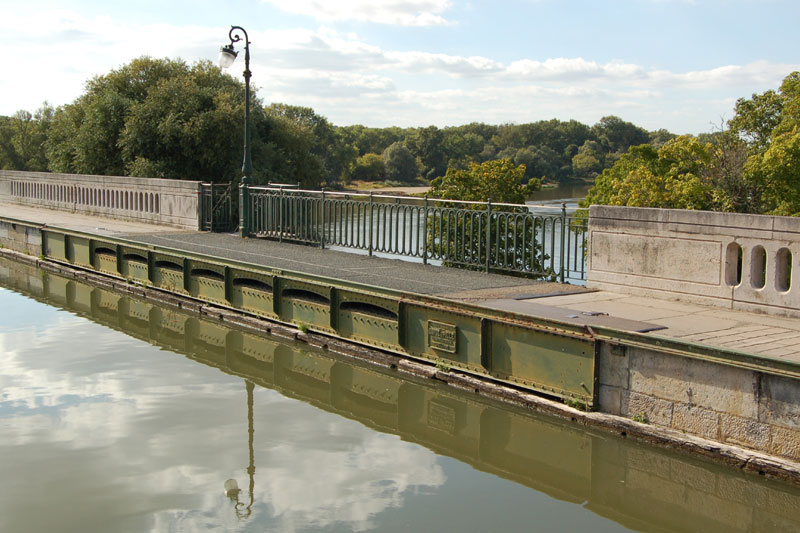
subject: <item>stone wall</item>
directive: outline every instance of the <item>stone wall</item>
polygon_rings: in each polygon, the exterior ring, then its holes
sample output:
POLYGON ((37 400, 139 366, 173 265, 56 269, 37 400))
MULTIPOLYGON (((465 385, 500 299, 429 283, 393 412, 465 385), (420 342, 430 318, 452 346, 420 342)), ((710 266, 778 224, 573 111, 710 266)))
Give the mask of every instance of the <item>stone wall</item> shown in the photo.
POLYGON ((599 411, 674 429, 711 440, 745 447, 800 462, 800 381, 794 378, 637 347, 613 348, 604 343, 598 359, 599 374, 599 411))
POLYGON ((42 255, 42 233, 40 229, 26 225, 12 223, 4 221, 0 221, 0 246, 35 257, 42 255))
POLYGON ((800 316, 800 218, 697 211, 605 206, 591 206, 590 211, 587 286, 600 289, 711 304, 733 309, 756 311, 787 316, 800 316))
POLYGON ((92 215, 192 229, 199 229, 199 201, 200 183, 195 181, 157 179, 10 171, 0 170, 0 202, 42 207, 92 215))

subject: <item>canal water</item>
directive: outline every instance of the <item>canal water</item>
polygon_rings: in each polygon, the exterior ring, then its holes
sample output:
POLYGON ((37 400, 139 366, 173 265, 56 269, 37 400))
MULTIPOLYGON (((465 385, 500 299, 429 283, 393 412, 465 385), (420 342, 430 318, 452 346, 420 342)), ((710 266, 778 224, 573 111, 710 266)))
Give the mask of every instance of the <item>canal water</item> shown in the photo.
POLYGON ((675 453, 487 401, 428 380, 408 379, 395 371, 378 369, 270 336, 228 329, 224 324, 44 272, 0 258, 0 532, 281 531, 795 531, 800 529, 800 490, 675 453))

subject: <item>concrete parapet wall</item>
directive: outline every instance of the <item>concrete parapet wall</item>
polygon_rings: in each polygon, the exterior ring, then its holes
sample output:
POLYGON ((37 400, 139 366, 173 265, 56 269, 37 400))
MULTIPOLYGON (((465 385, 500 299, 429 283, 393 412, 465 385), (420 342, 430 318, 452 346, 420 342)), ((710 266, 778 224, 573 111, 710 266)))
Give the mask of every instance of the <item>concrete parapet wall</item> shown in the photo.
POLYGON ((591 206, 589 223, 589 249, 587 283, 589 287, 620 292, 712 304, 724 307, 789 316, 800 316, 800 218, 697 211, 607 206, 591 206))
POLYGON ((600 350, 598 365, 598 405, 600 411, 647 422, 711 440, 750 448, 800 462, 800 405, 797 401, 800 382, 794 378, 670 354, 652 349, 633 347, 617 350, 606 344, 600 350))
POLYGON ((12 171, 0 170, 0 202, 48 208, 105 217, 192 229, 199 229, 199 182, 191 181, 141 178, 12 171))

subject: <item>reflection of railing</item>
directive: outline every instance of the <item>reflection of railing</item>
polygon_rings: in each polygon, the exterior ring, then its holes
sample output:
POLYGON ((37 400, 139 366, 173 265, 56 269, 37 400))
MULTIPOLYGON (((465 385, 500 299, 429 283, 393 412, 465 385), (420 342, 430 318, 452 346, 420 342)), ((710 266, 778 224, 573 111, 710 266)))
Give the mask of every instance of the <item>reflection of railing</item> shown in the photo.
POLYGON ((233 201, 233 188, 231 184, 200 183, 200 227, 201 231, 223 232, 234 231, 238 225, 238 203, 233 201))
POLYGON ((497 203, 457 201, 369 194, 351 194, 320 191, 290 190, 272 187, 249 187, 243 197, 248 214, 249 227, 242 228, 244 234, 321 246, 331 246, 362 250, 371 255, 377 253, 418 259, 425 263, 433 261, 446 265, 476 270, 504 272, 563 280, 585 280, 585 220, 568 214, 565 205, 555 207, 497 203))

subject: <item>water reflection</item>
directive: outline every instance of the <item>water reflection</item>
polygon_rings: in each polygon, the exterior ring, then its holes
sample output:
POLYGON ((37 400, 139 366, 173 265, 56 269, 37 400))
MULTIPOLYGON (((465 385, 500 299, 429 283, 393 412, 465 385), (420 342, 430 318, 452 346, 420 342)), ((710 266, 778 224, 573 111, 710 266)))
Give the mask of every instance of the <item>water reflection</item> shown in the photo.
POLYGON ((150 530, 255 527, 285 530, 340 527, 362 530, 420 523, 427 529, 484 529, 503 526, 520 530, 533 523, 541 529, 568 529, 583 520, 594 529, 616 529, 610 522, 586 519, 584 509, 632 529, 736 531, 795 530, 800 526, 800 494, 788 486, 743 476, 734 471, 491 403, 427 381, 408 380, 394 372, 367 367, 203 319, 5 261, 0 261, 0 283, 38 299, 92 319, 93 324, 53 311, 39 317, 41 326, 32 337, 29 325, 4 323, 0 339, 3 356, 0 401, 0 452, 4 455, 3 478, 15 480, 18 496, 0 496, 0 530, 36 530, 59 525, 23 514, 31 494, 43 494, 28 472, 46 473, 46 495, 67 500, 71 507, 59 506, 62 517, 71 508, 84 514, 69 523, 94 530, 113 517, 116 530, 150 530), (548 516, 533 491, 521 495, 513 485, 503 484, 497 491, 487 490, 495 481, 457 468, 436 453, 574 505, 548 516), (153 357, 150 345, 182 354, 204 365, 186 365, 183 358, 153 357), (90 357, 86 345, 102 346, 104 353, 123 351, 124 357, 90 357), (100 324, 147 342, 133 345, 100 324))

